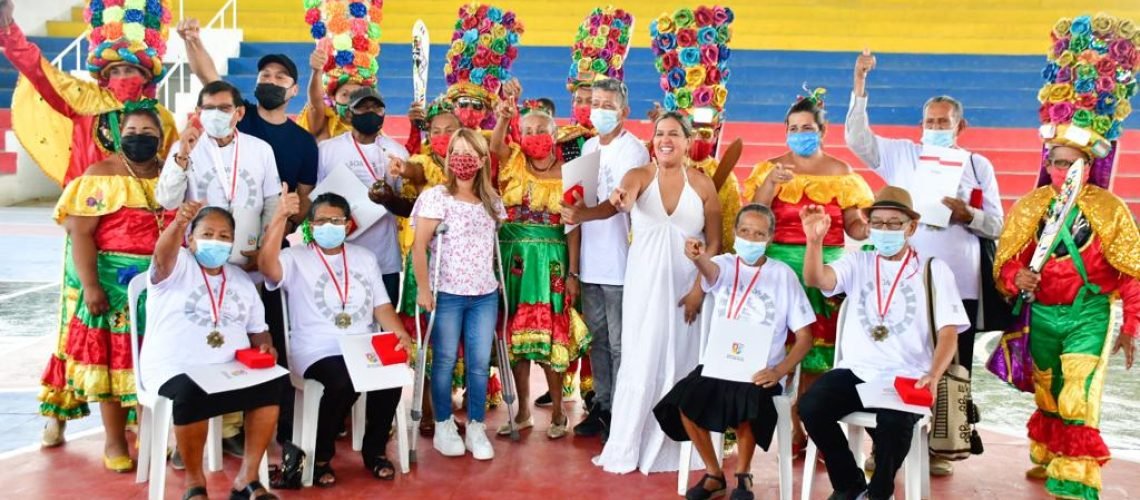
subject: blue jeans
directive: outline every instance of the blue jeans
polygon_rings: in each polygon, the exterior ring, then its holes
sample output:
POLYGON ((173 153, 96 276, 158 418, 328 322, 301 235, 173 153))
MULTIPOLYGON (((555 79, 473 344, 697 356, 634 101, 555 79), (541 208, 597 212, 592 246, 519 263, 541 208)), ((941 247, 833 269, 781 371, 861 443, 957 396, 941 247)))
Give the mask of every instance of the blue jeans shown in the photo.
POLYGON ((435 321, 431 335, 432 356, 431 379, 432 404, 436 421, 446 421, 451 415, 452 376, 457 360, 458 348, 461 338, 464 346, 465 377, 468 403, 467 415, 469 420, 483 422, 484 418, 490 365, 490 358, 494 337, 499 304, 498 292, 477 296, 463 296, 439 292, 436 299, 435 321))

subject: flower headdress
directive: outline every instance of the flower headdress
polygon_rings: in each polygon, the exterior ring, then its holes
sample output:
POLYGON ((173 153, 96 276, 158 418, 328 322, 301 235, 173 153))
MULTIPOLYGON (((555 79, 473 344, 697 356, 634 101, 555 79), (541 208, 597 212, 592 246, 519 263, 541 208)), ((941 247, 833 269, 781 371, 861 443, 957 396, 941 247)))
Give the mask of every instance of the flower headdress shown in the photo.
POLYGON ((579 27, 572 50, 572 61, 567 79, 567 89, 573 91, 582 86, 590 86, 593 82, 606 78, 620 80, 624 80, 624 65, 628 52, 634 19, 631 13, 610 6, 605 8, 596 8, 584 19, 579 27))
POLYGON ((660 86, 665 93, 663 105, 666 110, 690 114, 693 108, 709 108, 713 109, 714 123, 721 123, 728 92, 726 85, 731 75, 727 63, 731 54, 727 44, 731 39, 731 24, 735 18, 731 8, 718 6, 712 7, 702 6, 695 10, 679 9, 673 15, 663 14, 650 24, 650 33, 653 38, 652 49, 657 58, 655 64, 660 76, 660 86))
POLYGON ((352 83, 369 87, 376 86, 379 67, 378 60, 380 49, 379 42, 382 32, 381 28, 383 0, 303 0, 306 11, 305 20, 310 26, 310 32, 318 47, 329 55, 325 64, 323 82, 327 96, 332 96, 343 84, 352 83))
POLYGON ((796 99, 796 103, 806 100, 812 103, 812 105, 818 109, 823 109, 825 106, 824 96, 826 95, 826 88, 820 87, 813 89, 809 89, 805 81, 803 85, 803 89, 807 95, 799 95, 796 99))
POLYGON ((1102 186, 1107 186, 1118 139, 1122 133, 1123 122, 1132 112, 1130 100, 1137 92, 1136 72, 1140 69, 1140 31, 1132 21, 1101 13, 1091 17, 1086 15, 1072 19, 1062 18, 1054 25, 1051 35, 1052 47, 1047 56, 1048 62, 1042 72, 1045 82, 1037 97, 1042 104, 1039 110, 1041 122, 1040 133, 1047 146, 1062 145, 1080 149, 1094 158, 1091 181, 1102 186))
POLYGON ((167 0, 90 0, 84 12, 84 18, 92 27, 88 38, 90 50, 87 60, 87 68, 98 81, 104 80, 102 72, 113 64, 127 63, 147 70, 151 76, 150 84, 156 84, 163 78, 165 71, 161 61, 166 51, 171 11, 167 0))
POLYGON ((426 123, 429 125, 433 118, 441 114, 450 113, 454 113, 454 104, 448 100, 444 96, 440 96, 429 104, 425 112, 426 123))
POLYGON ((446 82, 449 86, 446 95, 452 101, 460 97, 472 97, 480 99, 489 106, 494 106, 503 83, 513 78, 510 69, 518 54, 519 38, 524 30, 522 23, 515 18, 514 12, 476 3, 471 3, 460 7, 444 70, 446 82))

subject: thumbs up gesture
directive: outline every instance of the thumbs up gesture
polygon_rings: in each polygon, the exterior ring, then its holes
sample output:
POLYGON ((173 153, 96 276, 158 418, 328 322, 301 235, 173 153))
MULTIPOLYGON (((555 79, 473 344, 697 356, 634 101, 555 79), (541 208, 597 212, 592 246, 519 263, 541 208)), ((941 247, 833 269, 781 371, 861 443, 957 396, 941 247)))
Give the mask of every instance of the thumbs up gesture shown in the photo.
POLYGON ((862 97, 866 96, 865 85, 867 76, 875 67, 877 62, 875 57, 867 47, 862 52, 857 58, 854 70, 854 91, 856 95, 862 97))
POLYGON ((300 199, 298 194, 294 192, 290 192, 287 182, 282 182, 282 186, 279 205, 278 203, 276 217, 280 220, 287 220, 291 217, 300 213, 300 199))

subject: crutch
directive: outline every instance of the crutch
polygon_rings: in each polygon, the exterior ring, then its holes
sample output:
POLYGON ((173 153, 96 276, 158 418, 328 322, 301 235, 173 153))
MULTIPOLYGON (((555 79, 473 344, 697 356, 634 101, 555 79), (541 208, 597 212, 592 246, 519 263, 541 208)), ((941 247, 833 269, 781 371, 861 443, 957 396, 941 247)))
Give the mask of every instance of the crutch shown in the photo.
POLYGON ((503 400, 508 410, 510 434, 511 441, 520 441, 520 435, 516 421, 517 412, 514 406, 517 393, 512 369, 510 364, 507 331, 507 325, 509 317, 509 309, 504 268, 499 242, 495 243, 495 253, 499 277, 501 285, 500 290, 503 308, 501 334, 497 336, 495 343, 498 361, 498 366, 502 380, 503 394, 503 400))
MULTIPOLYGON (((410 437, 409 458, 410 462, 416 462, 418 437, 415 433, 421 423, 423 415, 422 409, 426 374, 426 361, 430 339, 436 316, 434 311, 430 314, 426 335, 422 330, 420 319, 421 310, 417 300, 415 308, 415 316, 414 321, 416 330, 417 350, 414 387, 411 414, 411 424, 408 430, 410 437)), ((448 230, 447 224, 442 222, 435 228, 434 237, 436 241, 436 247, 433 253, 434 266, 429 285, 433 295, 433 303, 437 293, 437 287, 441 264, 441 259, 444 242, 444 236, 448 230)))

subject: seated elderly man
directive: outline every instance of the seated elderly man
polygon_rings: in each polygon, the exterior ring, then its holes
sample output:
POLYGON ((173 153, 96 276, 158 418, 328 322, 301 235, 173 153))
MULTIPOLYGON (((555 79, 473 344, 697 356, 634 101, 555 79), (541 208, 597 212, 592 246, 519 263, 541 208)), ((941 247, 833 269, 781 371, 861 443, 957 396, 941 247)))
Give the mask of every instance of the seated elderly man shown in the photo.
POLYGON ((818 288, 827 296, 847 293, 848 309, 841 321, 835 369, 824 374, 800 399, 799 411, 806 430, 824 456, 833 491, 832 500, 887 499, 893 495, 895 475, 905 459, 919 415, 890 409, 866 409, 856 389, 857 384, 878 380, 894 381, 897 376, 917 379, 916 388, 934 388, 954 357, 957 335, 970 326, 951 269, 940 259, 920 254, 908 243, 919 222, 908 191, 888 185, 877 194, 873 205, 863 210, 870 224, 870 238, 877 251, 852 252, 830 265, 823 265, 822 244, 831 220, 820 206, 806 206, 800 212, 807 243, 803 275, 806 285, 818 288), (867 410, 877 414, 877 432, 873 433, 875 469, 869 485, 854 459, 838 421, 850 413, 867 410), (929 274, 929 287, 937 292, 928 298, 926 281, 929 274), (933 310, 934 319, 928 318, 928 310, 933 310))
POLYGON ((185 466, 186 499, 207 498, 206 481, 202 466, 203 447, 207 438, 208 418, 229 413, 244 412, 245 422, 244 454, 241 470, 233 482, 232 498, 276 499, 258 480, 259 463, 273 435, 278 415, 278 397, 287 382, 285 376, 253 386, 209 395, 185 373, 194 366, 227 362, 235 359, 235 351, 253 346, 276 356, 264 318, 264 308, 254 284, 241 268, 227 263, 233 244, 235 220, 230 213, 218 207, 202 208, 199 202, 188 202, 181 207, 174 223, 167 227, 158 240, 149 274, 146 339, 141 352, 140 368, 145 382, 173 401, 173 418, 178 449, 185 466), (180 247, 189 224, 189 248, 180 247))

